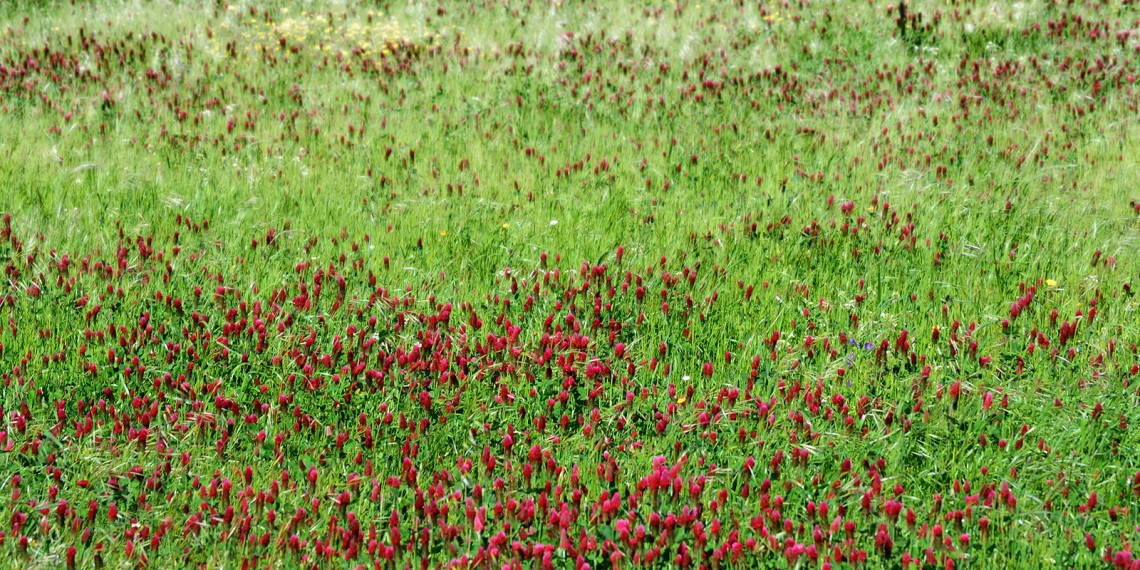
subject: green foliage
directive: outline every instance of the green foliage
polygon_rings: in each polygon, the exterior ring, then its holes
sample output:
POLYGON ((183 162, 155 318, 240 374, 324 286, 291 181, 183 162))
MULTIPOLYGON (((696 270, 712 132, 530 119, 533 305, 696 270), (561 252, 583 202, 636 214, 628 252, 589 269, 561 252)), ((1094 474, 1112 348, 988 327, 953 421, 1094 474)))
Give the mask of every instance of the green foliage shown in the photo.
POLYGON ((1137 157, 1134 4, 1041 3, 995 6, 913 1, 901 26, 896 4, 688 2, 624 6, 575 2, 448 5, 212 1, 0 4, 0 255, 8 288, 0 297, 1 465, 11 525, 0 556, 6 566, 348 567, 376 559, 391 569, 421 559, 442 568, 466 554, 489 567, 530 562, 535 544, 552 545, 554 567, 631 565, 656 549, 656 568, 690 552, 691 567, 725 565, 738 541, 747 566, 804 566, 809 546, 837 567, 863 555, 870 566, 902 566, 903 557, 975 567, 1091 566, 1135 540, 1137 418, 1137 198, 1131 187, 1137 157), (644 543, 622 538, 621 520, 649 528, 644 543), (495 513, 512 499, 524 511, 495 513), (575 512, 562 530, 559 508, 575 512), (882 527, 894 549, 875 542, 882 527))

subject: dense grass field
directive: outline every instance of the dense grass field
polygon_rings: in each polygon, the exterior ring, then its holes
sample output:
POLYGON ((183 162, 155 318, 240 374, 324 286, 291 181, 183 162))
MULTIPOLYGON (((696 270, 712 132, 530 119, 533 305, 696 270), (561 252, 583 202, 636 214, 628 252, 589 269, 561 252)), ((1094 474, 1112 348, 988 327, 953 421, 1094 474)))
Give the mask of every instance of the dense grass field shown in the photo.
POLYGON ((1138 285, 1140 236, 1140 2, 647 1, 643 2, 177 1, 41 2, 0 2, 0 381, 0 566, 30 568, 376 568, 380 569, 825 568, 1140 568, 1140 436, 1138 285))

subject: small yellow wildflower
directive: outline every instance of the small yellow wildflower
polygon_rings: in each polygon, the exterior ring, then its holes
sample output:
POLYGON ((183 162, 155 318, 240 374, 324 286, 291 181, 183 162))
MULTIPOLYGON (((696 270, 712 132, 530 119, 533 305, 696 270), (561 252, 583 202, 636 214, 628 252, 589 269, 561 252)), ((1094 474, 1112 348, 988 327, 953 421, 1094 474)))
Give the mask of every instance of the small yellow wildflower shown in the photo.
POLYGON ((1052 279, 1047 279, 1045 282, 1046 286, 1053 287, 1057 285, 1057 281, 1056 281, 1052 279))

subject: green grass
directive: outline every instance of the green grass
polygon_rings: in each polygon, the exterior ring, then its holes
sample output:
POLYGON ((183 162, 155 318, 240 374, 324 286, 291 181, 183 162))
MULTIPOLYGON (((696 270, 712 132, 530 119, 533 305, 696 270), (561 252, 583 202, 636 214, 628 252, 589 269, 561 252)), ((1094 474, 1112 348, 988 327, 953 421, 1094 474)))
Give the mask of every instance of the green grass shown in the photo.
POLYGON ((740 548, 738 567, 849 567, 900 567, 912 559, 969 568, 1109 566, 1137 539, 1137 304, 1137 76, 1136 4, 911 2, 905 33, 890 2, 717 2, 605 3, 128 2, 0 4, 0 254, 8 287, 0 299, 1 491, 9 494, 0 558, 13 567, 152 567, 546 567, 535 545, 551 545, 552 567, 655 567, 723 568, 740 548), (655 489, 662 469, 678 492, 655 489), (622 494, 614 513, 600 498, 622 494), (942 524, 950 547, 931 537, 942 524), (1063 342, 1062 323, 1080 323, 1063 342))

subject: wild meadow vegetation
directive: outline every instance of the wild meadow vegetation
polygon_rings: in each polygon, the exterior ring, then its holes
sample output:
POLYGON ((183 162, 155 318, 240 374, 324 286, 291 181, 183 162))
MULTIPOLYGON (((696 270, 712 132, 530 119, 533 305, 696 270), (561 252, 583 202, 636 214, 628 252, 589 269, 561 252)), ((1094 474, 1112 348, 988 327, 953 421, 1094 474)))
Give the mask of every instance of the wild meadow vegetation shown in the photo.
POLYGON ((1140 3, 1128 1, 953 2, 649 0, 644 2, 219 0, 68 2, 0 2, 0 380, 0 566, 18 568, 724 569, 729 568, 1140 568, 1140 413, 1138 300, 1140 3))

